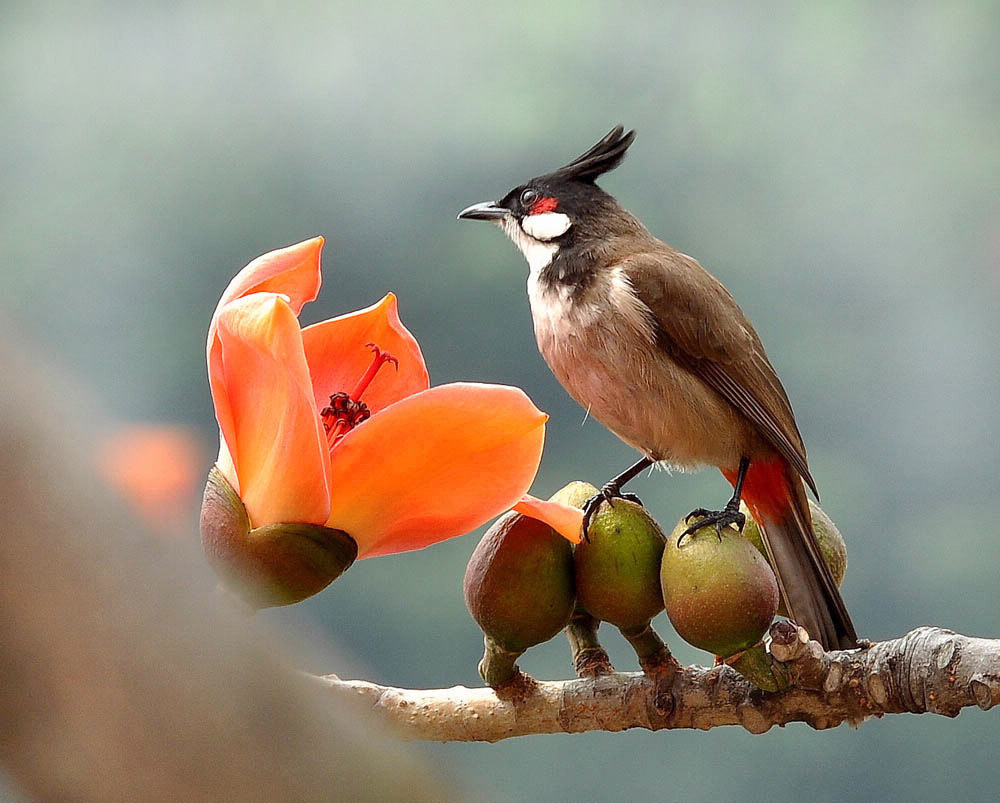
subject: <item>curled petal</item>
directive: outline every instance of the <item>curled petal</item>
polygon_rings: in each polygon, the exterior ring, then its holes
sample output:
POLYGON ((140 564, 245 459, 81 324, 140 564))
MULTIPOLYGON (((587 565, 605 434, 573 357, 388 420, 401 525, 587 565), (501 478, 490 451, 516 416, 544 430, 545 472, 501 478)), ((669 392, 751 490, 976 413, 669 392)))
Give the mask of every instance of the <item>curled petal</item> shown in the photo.
POLYGON ((367 308, 307 327, 302 334, 306 357, 313 380, 316 407, 321 410, 329 404, 329 395, 339 392, 351 393, 372 363, 373 353, 368 344, 374 344, 397 359, 398 366, 386 365, 379 371, 363 393, 361 398, 373 414, 410 394, 427 389, 429 380, 419 345, 398 317, 396 297, 390 292, 379 302, 367 308))
POLYGON ((518 503, 513 506, 513 510, 541 521, 547 524, 572 543, 579 543, 582 539, 583 513, 581 509, 556 502, 539 499, 530 495, 525 495, 518 503))
POLYGON ((510 387, 463 382, 435 387, 396 402, 346 434, 331 455, 331 507, 327 526, 346 531, 359 544, 359 558, 417 549, 468 532, 514 505, 531 485, 541 457, 546 417, 521 390, 510 387))
POLYGON ((253 260, 233 278, 223 293, 213 316, 208 335, 209 360, 218 319, 224 305, 255 292, 269 292, 284 295, 295 315, 300 312, 304 304, 316 298, 321 285, 320 255, 325 241, 323 237, 316 237, 297 244, 269 252, 253 260))
POLYGON ((294 311, 283 297, 270 293, 256 293, 227 304, 219 316, 216 336, 218 359, 210 365, 210 381, 221 432, 238 481, 239 492, 254 528, 278 522, 324 523, 328 514, 328 452, 323 431, 313 400, 312 387, 302 346, 300 329, 294 311))
MULTIPOLYGON (((224 434, 220 426, 220 447, 218 456, 216 460, 216 466, 235 491, 239 494, 239 485, 235 467, 232 457, 229 452, 224 434)), ((216 406, 218 409, 218 402, 216 406)))

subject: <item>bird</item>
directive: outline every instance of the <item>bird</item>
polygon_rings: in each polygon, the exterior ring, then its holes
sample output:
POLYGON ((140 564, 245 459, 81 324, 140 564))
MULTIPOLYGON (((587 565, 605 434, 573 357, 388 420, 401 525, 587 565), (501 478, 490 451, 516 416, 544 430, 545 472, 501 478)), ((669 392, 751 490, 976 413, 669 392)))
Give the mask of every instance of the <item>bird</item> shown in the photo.
POLYGON ((495 222, 517 246, 528 263, 527 291, 538 349, 563 388, 590 414, 643 457, 609 481, 585 505, 584 531, 602 502, 636 497, 621 490, 630 479, 657 463, 689 470, 716 465, 733 487, 731 499, 719 510, 696 508, 685 519, 691 523, 680 538, 708 525, 744 527, 741 499, 761 526, 765 548, 789 615, 826 649, 851 649, 859 645, 850 614, 822 556, 814 533, 805 485, 819 498, 789 399, 755 329, 727 288, 695 260, 656 237, 595 181, 621 164, 636 135, 619 125, 570 163, 512 188, 502 199, 474 204, 460 211, 458 219, 495 222))

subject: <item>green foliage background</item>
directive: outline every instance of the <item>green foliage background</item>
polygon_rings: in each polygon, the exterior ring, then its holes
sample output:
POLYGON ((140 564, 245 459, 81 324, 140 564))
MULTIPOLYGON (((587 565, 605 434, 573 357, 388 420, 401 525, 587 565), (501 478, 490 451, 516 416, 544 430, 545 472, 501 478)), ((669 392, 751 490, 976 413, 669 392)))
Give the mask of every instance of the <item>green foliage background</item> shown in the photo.
MULTIPOLYGON (((552 418, 536 493, 546 495, 574 477, 601 483, 634 455, 575 406, 546 370, 533 344, 520 254, 495 229, 454 221, 457 211, 576 156, 618 121, 639 131, 629 159, 602 183, 660 235, 720 276, 756 323, 796 408, 825 507, 848 538, 851 561, 843 591, 862 634, 878 640, 930 623, 973 634, 1000 636, 996 407, 1000 396, 1000 6, 993 2, 917 3, 477 3, 115 3, 6 4, 0 34, 2 308, 23 333, 83 380, 123 419, 184 421, 203 432, 207 451, 217 438, 203 364, 204 334, 218 295, 233 273, 260 252, 325 233, 325 291, 303 314, 307 323, 372 303, 390 289, 398 293, 403 319, 420 341, 434 382, 469 379, 521 385, 552 418)), ((737 730, 538 737, 494 745, 444 745, 425 748, 476 799, 527 801, 661 799, 995 799, 997 716, 972 710, 958 719, 899 717, 818 734, 800 725, 754 737, 737 730)), ((476 685, 481 639, 461 600, 461 577, 475 534, 417 553, 362 562, 318 598, 266 617, 321 634, 353 656, 343 673, 399 685, 476 685)), ((722 502, 729 488, 716 473, 643 477, 633 487, 667 528, 693 506, 722 502)), ((527 654, 522 666, 542 678, 570 675, 566 645, 558 640, 527 654)), ((664 619, 661 629, 686 662, 711 659, 681 644, 664 619)), ((634 668, 620 637, 606 634, 620 668, 634 668)))

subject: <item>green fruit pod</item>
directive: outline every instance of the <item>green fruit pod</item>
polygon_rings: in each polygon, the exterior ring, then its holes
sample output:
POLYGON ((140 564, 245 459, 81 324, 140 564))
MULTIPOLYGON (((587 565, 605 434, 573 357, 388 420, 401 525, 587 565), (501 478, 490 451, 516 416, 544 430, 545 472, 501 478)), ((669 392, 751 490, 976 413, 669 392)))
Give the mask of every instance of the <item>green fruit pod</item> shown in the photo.
POLYGON ((725 658, 760 641, 774 617, 778 607, 779 591, 774 573, 758 551, 734 527, 725 527, 719 533, 713 524, 680 538, 689 523, 682 518, 668 539, 663 554, 660 577, 666 611, 677 633, 692 645, 725 658))
POLYGON ((470 559, 464 578, 464 596, 469 611, 487 637, 487 657, 492 651, 507 653, 509 666, 502 671, 488 666, 489 660, 485 659, 479 670, 490 685, 500 685, 515 672, 513 661, 529 647, 547 641, 560 632, 568 623, 575 604, 572 552, 570 543, 544 522, 511 511, 499 518, 486 532, 470 559))
MULTIPOLYGON (((653 672, 671 668, 672 660, 669 651, 650 625, 650 620, 664 609, 659 579, 660 566, 665 540, 659 525, 639 504, 623 499, 616 499, 610 504, 602 504, 590 523, 586 539, 574 547, 574 574, 578 599, 577 616, 572 619, 567 631, 574 654, 574 661, 578 674, 599 673, 612 670, 607 654, 597 641, 596 632, 599 621, 606 621, 616 626, 633 647, 644 671, 653 672)), ((582 508, 586 502, 598 493, 598 488, 588 483, 576 481, 570 483, 552 496, 550 500, 582 508)))
POLYGON ((603 504, 590 523, 587 539, 576 545, 573 555, 577 597, 581 605, 595 617, 629 632, 644 626, 664 608, 660 584, 660 568, 666 540, 659 526, 643 507, 629 500, 615 499, 611 505, 603 504))

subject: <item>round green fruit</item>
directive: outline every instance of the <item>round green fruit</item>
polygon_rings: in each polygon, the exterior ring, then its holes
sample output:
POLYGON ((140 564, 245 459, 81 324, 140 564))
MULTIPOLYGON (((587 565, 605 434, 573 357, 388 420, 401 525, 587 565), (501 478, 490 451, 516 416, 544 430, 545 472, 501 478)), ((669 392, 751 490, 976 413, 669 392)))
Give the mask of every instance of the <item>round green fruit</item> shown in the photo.
POLYGON ((657 523, 642 506, 624 499, 615 499, 611 505, 603 503, 590 522, 587 539, 576 545, 573 556, 577 597, 581 605, 593 616, 628 631, 645 625, 664 608, 659 578, 665 538, 657 523))
POLYGON ((778 606, 779 592, 774 573, 758 551, 733 527, 722 528, 721 537, 713 524, 681 538, 689 523, 682 519, 667 540, 662 559, 660 578, 666 611, 677 633, 692 645, 718 656, 727 657, 758 642, 771 624, 778 606))
MULTIPOLYGON (((809 505, 815 534, 823 557, 838 587, 842 584, 846 571, 848 558, 846 544, 837 526, 819 505, 810 500, 809 505)), ((745 504, 741 503, 741 511, 747 517, 743 534, 758 550, 766 559, 767 555, 765 550, 759 525, 753 517, 745 504)), ((782 601, 778 610, 778 615, 788 617, 788 613, 782 601)))
POLYGON ((561 631, 569 621, 575 604, 572 550, 570 543, 545 523, 512 511, 499 518, 486 532, 469 561, 464 580, 464 595, 468 609, 485 634, 498 646, 509 652, 519 653, 534 645, 545 642, 561 631))

